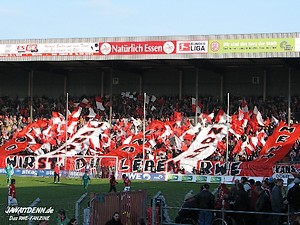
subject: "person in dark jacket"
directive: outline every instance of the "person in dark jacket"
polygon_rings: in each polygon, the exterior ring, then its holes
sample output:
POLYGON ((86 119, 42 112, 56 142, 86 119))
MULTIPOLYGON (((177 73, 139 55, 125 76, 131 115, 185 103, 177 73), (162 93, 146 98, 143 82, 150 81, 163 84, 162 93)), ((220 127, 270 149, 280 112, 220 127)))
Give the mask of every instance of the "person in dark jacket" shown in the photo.
MULTIPOLYGON (((242 211, 248 211, 249 209, 249 201, 248 194, 245 190, 244 188, 244 184, 240 183, 238 183, 237 186, 237 190, 233 200, 233 210, 242 211)), ((233 215, 238 225, 239 224, 243 224, 242 220, 243 221, 247 220, 248 214, 238 213, 233 215)))
POLYGON ((196 222, 198 221, 199 210, 196 210, 198 207, 198 203, 193 195, 192 194, 188 196, 186 195, 184 202, 175 219, 175 223, 182 223, 182 221, 188 219, 188 218, 196 222), (196 209, 194 210, 191 208, 195 208, 196 209))
MULTIPOLYGON (((283 200, 284 202, 282 191, 283 183, 283 179, 278 179, 275 181, 275 185, 273 188, 271 193, 272 197, 271 206, 272 204, 272 211, 276 213, 282 213, 284 208, 284 205, 283 200)), ((272 225, 279 225, 280 216, 276 215, 272 215, 271 217, 272 221, 272 225)))
POLYGON ((295 178, 294 182, 294 186, 288 190, 287 199, 290 205, 292 213, 293 212, 299 212, 300 210, 300 180, 299 178, 295 178))
MULTIPOLYGON (((214 205, 215 201, 214 196, 209 190, 209 184, 204 184, 203 187, 202 191, 199 193, 194 197, 197 203, 199 209, 214 209, 214 205)), ((199 217, 199 225, 210 225, 212 221, 213 213, 212 211, 200 210, 199 217)))
MULTIPOLYGON (((258 212, 269 212, 272 210, 271 201, 269 194, 268 195, 267 191, 260 187, 257 187, 256 192, 257 190, 258 196, 255 207, 255 211, 258 212)), ((257 225, 270 225, 270 216, 266 214, 256 214, 257 225)))
POLYGON ((240 183, 238 179, 237 178, 234 182, 234 184, 230 189, 229 198, 230 202, 230 206, 232 210, 233 208, 234 199, 236 198, 236 196, 238 189, 238 184, 240 183))
POLYGON ((106 222, 105 225, 123 225, 120 219, 120 214, 119 212, 115 212, 112 217, 112 219, 106 222))
POLYGON ((249 209, 249 206, 248 195, 244 188, 244 185, 242 183, 238 183, 237 186, 237 190, 233 200, 234 201, 233 205, 233 209, 236 210, 245 211, 249 209))

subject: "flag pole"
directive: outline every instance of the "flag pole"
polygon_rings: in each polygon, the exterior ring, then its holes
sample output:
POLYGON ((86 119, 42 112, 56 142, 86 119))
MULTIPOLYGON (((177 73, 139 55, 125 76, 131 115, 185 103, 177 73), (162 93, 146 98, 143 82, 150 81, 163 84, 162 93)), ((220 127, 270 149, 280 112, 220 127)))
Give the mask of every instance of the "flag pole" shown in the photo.
POLYGON ((143 110, 143 143, 142 147, 143 153, 143 160, 142 164, 143 168, 142 170, 144 173, 145 157, 145 131, 146 115, 146 96, 147 96, 145 92, 144 94, 143 110))
POLYGON ((199 78, 199 70, 197 67, 196 72, 196 77, 195 86, 196 92, 195 90, 196 104, 195 115, 195 119, 194 126, 196 126, 198 122, 198 100, 199 102, 198 97, 198 88, 199 84, 198 86, 199 78))
POLYGON ((68 123, 68 91, 66 94, 66 121, 65 119, 66 123, 66 129, 65 144, 65 153, 67 153, 67 137, 68 123))
POLYGON ((111 69, 110 72, 110 80, 111 78, 110 83, 110 100, 109 115, 109 120, 110 128, 112 128, 112 106, 113 102, 112 104, 113 98, 112 99, 113 89, 113 69, 111 69))
POLYGON ((227 128, 226 143, 226 157, 225 161, 226 163, 226 167, 230 168, 229 167, 228 165, 229 145, 229 127, 230 129, 229 125, 230 127, 229 118, 229 112, 230 114, 229 109, 230 105, 229 102, 230 104, 229 100, 230 102, 229 97, 229 92, 227 95, 227 111, 226 122, 227 128))
POLYGON ((289 68, 288 81, 288 125, 290 128, 291 122, 291 68, 289 68))

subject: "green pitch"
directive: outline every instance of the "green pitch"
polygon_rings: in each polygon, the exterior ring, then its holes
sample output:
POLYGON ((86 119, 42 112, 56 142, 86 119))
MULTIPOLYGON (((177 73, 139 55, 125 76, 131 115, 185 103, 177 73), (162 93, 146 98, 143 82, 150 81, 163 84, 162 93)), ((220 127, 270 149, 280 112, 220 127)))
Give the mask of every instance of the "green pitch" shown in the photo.
MULTIPOLYGON (((61 178, 61 183, 54 184, 52 177, 14 177, 16 180, 16 193, 19 206, 29 206, 36 198, 40 198, 41 201, 38 206, 51 207, 55 210, 51 217, 51 221, 55 220, 56 216, 56 211, 60 209, 65 209, 69 218, 75 217, 75 203, 85 192, 81 179, 75 179, 61 178)), ((192 189, 196 194, 200 189, 200 184, 195 183, 165 182, 139 181, 133 180, 132 179, 132 190, 138 190, 143 189, 147 190, 147 206, 149 206, 151 198, 159 191, 162 192, 167 202, 168 206, 180 207, 183 201, 184 195, 192 189)), ((92 179, 88 187, 88 192, 92 192, 101 193, 109 191, 109 179, 92 179)), ((7 198, 8 188, 6 184, 6 178, 4 175, 0 175, 0 196, 1 216, 7 205, 7 198)), ((123 191, 123 185, 122 180, 118 180, 117 191, 123 191)), ((87 206, 88 199, 80 205, 83 208, 87 206)), ((0 223, 3 224, 22 224, 20 223, 0 223)), ((1 217, 0 218, 3 221, 1 217)))

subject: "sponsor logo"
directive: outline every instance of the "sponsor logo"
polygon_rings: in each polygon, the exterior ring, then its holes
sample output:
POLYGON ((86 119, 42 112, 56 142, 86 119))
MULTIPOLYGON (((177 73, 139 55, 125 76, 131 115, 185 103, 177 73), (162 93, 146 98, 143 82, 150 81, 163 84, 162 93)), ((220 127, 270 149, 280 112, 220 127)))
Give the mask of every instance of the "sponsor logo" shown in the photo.
POLYGON ((177 44, 177 53, 208 53, 208 41, 204 41, 206 40, 202 41, 178 41, 177 44))
POLYGON ((187 176, 182 176, 182 181, 185 182, 189 182, 193 181, 193 176, 189 175, 187 176))
POLYGON ((142 178, 144 179, 142 180, 150 180, 151 179, 151 175, 149 174, 143 174, 142 178))
POLYGON ((216 41, 214 41, 210 44, 210 48, 213 52, 217 52, 220 48, 220 43, 216 41))
POLYGON ((207 182, 208 178, 207 176, 196 176, 196 182, 207 182))
POLYGON ((153 176, 153 180, 160 180, 164 181, 165 179, 165 175, 159 174, 160 175, 154 174, 153 176))
POLYGON ((168 54, 172 53, 174 51, 175 47, 173 43, 171 42, 168 42, 164 43, 163 47, 163 51, 168 54))
POLYGON ((100 48, 100 52, 105 55, 111 54, 110 53, 112 49, 111 45, 108 43, 103 43, 100 48))
POLYGON ((179 176, 177 175, 169 175, 168 177, 168 181, 178 181, 179 180, 179 176))
POLYGON ((293 50, 293 46, 286 41, 283 41, 280 43, 280 47, 286 51, 292 51, 293 50))
POLYGON ((222 179, 221 177, 211 177, 210 181, 213 183, 221 183, 222 179))

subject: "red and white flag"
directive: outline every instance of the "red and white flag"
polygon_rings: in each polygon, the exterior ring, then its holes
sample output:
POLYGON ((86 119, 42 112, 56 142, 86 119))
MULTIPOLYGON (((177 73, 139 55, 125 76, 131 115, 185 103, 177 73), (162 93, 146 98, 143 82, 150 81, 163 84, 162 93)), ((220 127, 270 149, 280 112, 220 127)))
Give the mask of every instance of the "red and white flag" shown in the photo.
POLYGON ((174 162, 179 161, 181 166, 183 166, 186 170, 191 172, 193 167, 197 166, 197 162, 200 160, 204 160, 210 156, 216 151, 218 142, 222 140, 227 134, 227 129, 226 125, 220 124, 214 124, 210 125, 206 126, 208 127, 203 127, 199 134, 197 136, 195 140, 186 151, 182 153, 178 156, 173 159, 174 162))
POLYGON ((203 124, 210 123, 212 123, 212 121, 214 117, 214 113, 209 114, 209 115, 205 113, 201 113, 200 116, 201 121, 202 119, 203 124))
POLYGON ((77 129, 78 119, 81 114, 82 108, 80 107, 76 107, 78 108, 75 108, 73 112, 69 115, 68 120, 68 126, 67 131, 70 135, 71 136, 75 133, 77 129))
POLYGON ((92 118, 94 118, 96 115, 95 110, 94 112, 93 108, 89 107, 89 113, 87 117, 92 118))
POLYGON ((100 96, 96 96, 95 99, 96 104, 96 108, 102 111, 105 111, 105 107, 104 109, 102 98, 100 96))
POLYGON ((256 106, 255 106, 253 110, 253 114, 255 114, 256 118, 257 121, 260 126, 264 126, 264 122, 261 114, 256 106))
POLYGON ((220 109, 218 113, 215 118, 215 122, 218 123, 226 123, 227 121, 227 114, 225 113, 223 109, 220 109))
POLYGON ((248 107, 246 100, 242 100, 241 104, 241 108, 243 112, 249 112, 248 107))
POLYGON ((89 103, 88 99, 84 98, 84 100, 83 98, 80 105, 82 108, 86 108, 89 104, 89 103))
POLYGON ((199 100, 198 101, 198 106, 196 103, 196 98, 192 98, 192 112, 194 112, 195 113, 197 109, 197 113, 200 113, 201 111, 202 104, 201 104, 199 100))

